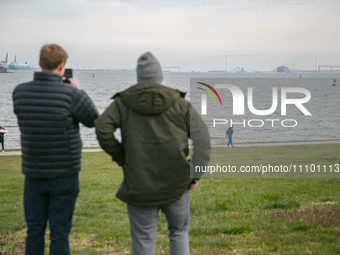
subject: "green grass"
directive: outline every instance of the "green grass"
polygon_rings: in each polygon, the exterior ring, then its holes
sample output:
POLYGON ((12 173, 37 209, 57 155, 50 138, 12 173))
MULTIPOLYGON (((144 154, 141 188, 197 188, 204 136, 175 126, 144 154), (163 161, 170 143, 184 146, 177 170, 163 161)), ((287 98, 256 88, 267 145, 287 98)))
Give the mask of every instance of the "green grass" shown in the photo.
MULTIPOLYGON (((237 145, 240 144, 260 144, 258 143, 264 144, 281 143, 292 143, 290 144, 294 145, 294 143, 305 142, 320 142, 320 140, 309 140, 307 141, 273 141, 257 142, 238 142, 237 145)), ((228 141, 222 141, 218 142, 214 142, 213 144, 227 145, 228 143, 228 141)), ((332 139, 326 140, 327 139, 321 141, 339 141, 339 139, 332 139)))
POLYGON ((265 178, 272 177, 294 178, 298 177, 317 178, 321 177, 334 178, 338 178, 340 172, 335 172, 335 171, 324 173, 324 165, 329 171, 329 166, 333 166, 340 163, 340 144, 319 144, 315 145, 298 145, 282 146, 252 147, 240 147, 228 148, 218 147, 213 149, 210 165, 228 166, 229 164, 239 170, 241 166, 258 166, 262 165, 279 166, 283 165, 284 166, 291 167, 291 173, 272 173, 268 174, 256 173, 244 173, 238 172, 229 174, 221 173, 206 174, 206 177, 224 177, 228 176, 235 177, 261 177, 265 178), (314 173, 310 172, 306 173, 305 170, 306 166, 310 170, 311 164, 314 164, 316 170, 314 173), (296 173, 293 172, 293 166, 296 166, 296 173), (318 173, 317 166, 320 166, 320 173, 318 173), (300 173, 300 165, 302 168, 303 173, 300 173))
MULTIPOLYGON (((199 187, 191 192, 190 254, 340 254, 340 208, 339 203, 340 179, 330 178, 211 178, 200 180, 199 187)), ((81 190, 77 202, 70 239, 72 254, 130 254, 130 236, 126 205, 114 196, 122 180, 122 171, 104 152, 83 153, 82 168, 80 179, 81 190)), ((229 163, 238 166, 260 164, 340 164, 340 144, 330 144, 328 145, 302 145, 273 147, 225 148, 212 148, 212 163, 217 162, 229 163)), ((20 170, 20 156, 1 157, 0 200, 0 254, 23 254, 26 224, 24 220, 22 199, 24 178, 20 170)), ((157 254, 169 254, 166 219, 160 212, 156 246, 157 254)), ((46 255, 49 242, 47 233, 46 238, 46 255)))

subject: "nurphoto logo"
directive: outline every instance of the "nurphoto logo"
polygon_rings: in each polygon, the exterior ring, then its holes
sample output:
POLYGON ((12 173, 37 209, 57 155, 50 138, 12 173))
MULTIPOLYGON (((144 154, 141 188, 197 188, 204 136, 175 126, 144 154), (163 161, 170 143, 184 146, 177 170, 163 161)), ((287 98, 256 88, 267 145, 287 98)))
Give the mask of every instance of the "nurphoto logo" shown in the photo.
MULTIPOLYGON (((303 105, 309 102, 311 98, 311 94, 309 90, 305 88, 295 87, 281 87, 279 92, 278 87, 272 87, 272 98, 271 107, 268 109, 256 109, 253 102, 254 96, 252 87, 247 87, 247 103, 248 109, 253 115, 262 116, 267 116, 273 114, 278 108, 279 95, 281 100, 280 115, 285 117, 287 114, 287 105, 293 105, 305 115, 312 115, 308 109, 303 105), (288 95, 293 93, 302 96, 298 98, 289 98, 288 95)), ((232 94, 232 115, 236 116, 245 115, 245 97, 243 91, 238 86, 231 84, 209 84, 201 82, 195 82, 198 84, 202 85, 207 88, 196 87, 206 93, 201 93, 201 115, 207 115, 207 111, 208 107, 207 102, 207 93, 210 97, 216 106, 218 105, 212 92, 217 96, 217 97, 222 107, 222 100, 220 94, 215 90, 217 89, 220 91, 226 90, 232 94)), ((297 119, 275 119, 269 118, 267 119, 257 119, 243 120, 242 124, 246 126, 247 123, 249 127, 263 127, 266 121, 267 122, 271 123, 271 127, 274 127, 276 122, 280 122, 283 127, 294 127, 298 125, 297 119)), ((229 122, 227 119, 219 118, 213 118, 213 128, 217 125, 223 125, 229 122)), ((228 107, 231 107, 231 102, 227 102, 228 107)), ((233 125, 233 119, 230 120, 230 125, 233 125)))

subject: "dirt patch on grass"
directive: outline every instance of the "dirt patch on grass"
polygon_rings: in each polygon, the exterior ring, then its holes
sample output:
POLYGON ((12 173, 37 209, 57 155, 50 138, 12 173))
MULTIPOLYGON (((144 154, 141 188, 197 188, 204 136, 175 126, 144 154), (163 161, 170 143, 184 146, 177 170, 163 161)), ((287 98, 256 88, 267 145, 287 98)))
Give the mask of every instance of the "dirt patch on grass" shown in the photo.
POLYGON ((281 218, 290 221, 304 220, 304 221, 308 222, 311 226, 327 228, 328 227, 340 227, 340 206, 336 203, 332 203, 329 202, 325 203, 315 203, 309 206, 306 206, 299 208, 291 210, 287 210, 277 211, 268 216, 275 218, 281 218))
MULTIPOLYGON (((100 242, 96 240, 97 236, 96 234, 82 235, 71 235, 69 238, 70 248, 83 249, 87 248, 96 251, 103 252, 103 254, 127 254, 130 252, 125 249, 126 243, 115 240, 111 238, 100 242)), ((4 235, 0 235, 0 255, 24 254, 25 250, 25 246, 26 234, 27 229, 24 229, 10 234, 4 235)), ((49 248, 50 242, 49 236, 50 232, 46 230, 45 239, 45 252, 48 252, 49 248)))
POLYGON ((20 254, 24 254, 25 249, 26 229, 24 229, 13 233, 2 235, 0 235, 0 255, 20 254))

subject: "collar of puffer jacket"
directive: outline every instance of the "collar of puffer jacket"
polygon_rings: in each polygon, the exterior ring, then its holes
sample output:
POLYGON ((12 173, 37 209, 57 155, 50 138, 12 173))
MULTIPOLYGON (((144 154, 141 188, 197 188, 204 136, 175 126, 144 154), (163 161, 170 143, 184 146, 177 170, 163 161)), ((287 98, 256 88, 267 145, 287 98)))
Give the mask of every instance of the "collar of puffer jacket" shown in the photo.
POLYGON ((34 80, 43 81, 62 82, 62 77, 60 75, 49 72, 35 72, 34 75, 34 80))

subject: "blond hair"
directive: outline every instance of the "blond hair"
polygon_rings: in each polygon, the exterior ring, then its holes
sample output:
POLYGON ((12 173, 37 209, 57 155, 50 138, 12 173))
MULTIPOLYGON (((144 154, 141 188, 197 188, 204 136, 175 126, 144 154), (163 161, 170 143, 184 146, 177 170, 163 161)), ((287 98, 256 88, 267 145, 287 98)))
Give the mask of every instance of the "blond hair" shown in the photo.
POLYGON ((40 53, 40 65, 42 69, 49 70, 53 70, 57 68, 60 64, 64 62, 65 63, 68 57, 68 56, 65 50, 58 45, 56 44, 47 44, 42 47, 40 53))

